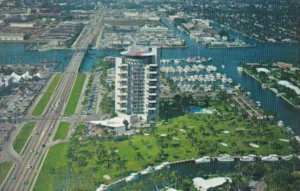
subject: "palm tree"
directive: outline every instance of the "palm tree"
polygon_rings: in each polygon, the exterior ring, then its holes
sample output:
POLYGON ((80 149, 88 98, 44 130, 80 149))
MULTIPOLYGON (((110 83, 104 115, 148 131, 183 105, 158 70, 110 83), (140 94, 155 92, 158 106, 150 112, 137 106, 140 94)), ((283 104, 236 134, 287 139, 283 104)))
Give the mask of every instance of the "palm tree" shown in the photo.
POLYGON ((126 160, 121 160, 120 158, 120 161, 118 163, 119 167, 121 171, 121 172, 125 172, 126 168, 126 160))
POLYGON ((137 152, 135 156, 135 159, 138 160, 143 160, 143 157, 140 152, 137 152))
POLYGON ((124 120, 123 123, 125 126, 126 132, 128 129, 129 122, 126 120, 124 120))
POLYGON ((171 178, 172 178, 174 182, 175 180, 175 187, 177 188, 179 185, 182 179, 179 175, 178 172, 174 171, 171 173, 171 178))
POLYGON ((152 136, 155 132, 155 130, 154 130, 156 125, 154 121, 151 121, 150 124, 151 132, 152 136))

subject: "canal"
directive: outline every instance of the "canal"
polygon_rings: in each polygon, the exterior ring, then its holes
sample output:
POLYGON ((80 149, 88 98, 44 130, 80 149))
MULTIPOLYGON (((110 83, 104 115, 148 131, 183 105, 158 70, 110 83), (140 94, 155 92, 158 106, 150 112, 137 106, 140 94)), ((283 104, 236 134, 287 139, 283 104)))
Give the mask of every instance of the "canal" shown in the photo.
MULTIPOLYGON (((242 167, 246 166, 244 162, 217 162, 216 161, 208 163, 197 164, 193 161, 189 161, 183 163, 171 164, 169 168, 166 168, 158 172, 154 172, 150 174, 140 176, 132 182, 126 184, 125 180, 121 181, 116 184, 110 186, 108 191, 112 191, 129 190, 136 185, 138 186, 139 190, 149 191, 162 189, 166 186, 170 186, 174 182, 174 178, 172 181, 172 175, 175 171, 182 179, 192 179, 196 177, 215 175, 221 176, 226 174, 239 173, 242 167)), ((255 166, 267 166, 274 171, 281 169, 285 169, 292 172, 296 170, 300 170, 300 165, 298 161, 293 161, 263 162, 246 162, 250 166, 253 171, 255 166)))

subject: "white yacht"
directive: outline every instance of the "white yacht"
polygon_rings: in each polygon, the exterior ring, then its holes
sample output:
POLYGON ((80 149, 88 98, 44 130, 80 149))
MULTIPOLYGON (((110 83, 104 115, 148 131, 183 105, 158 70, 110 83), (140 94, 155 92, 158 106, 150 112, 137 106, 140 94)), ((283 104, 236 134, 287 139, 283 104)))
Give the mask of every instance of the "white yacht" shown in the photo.
POLYGON ((209 156, 205 156, 201 158, 195 160, 196 164, 203 163, 207 163, 211 162, 211 160, 209 156))
POLYGON ((284 125, 283 121, 278 121, 277 125, 280 127, 283 127, 284 125))
POLYGON ((260 101, 256 101, 257 106, 260 107, 261 107, 261 102, 260 101))
POLYGON ((222 154, 224 155, 219 155, 221 156, 217 158, 218 161, 223 162, 233 162, 234 160, 234 158, 227 154, 222 154))
POLYGON ((232 78, 228 78, 227 81, 229 83, 233 83, 233 82, 232 78))
POLYGON ((176 59, 175 58, 174 63, 177 64, 181 63, 181 60, 180 59, 176 59))
POLYGON ((285 161, 288 161, 293 159, 295 157, 292 155, 288 155, 286 156, 282 156, 281 159, 285 161))
POLYGON ((278 155, 274 154, 270 154, 272 155, 266 156, 261 157, 261 160, 264 161, 278 161, 278 155))
POLYGON ((239 73, 243 72, 243 68, 241 67, 237 67, 238 72, 241 72, 239 73))
POLYGON ((145 170, 141 171, 141 175, 145 175, 150 173, 154 171, 154 168, 150 166, 148 166, 145 170))
POLYGON ((103 184, 101 184, 100 187, 98 187, 96 191, 104 191, 109 187, 107 185, 103 184))
POLYGON ((240 161, 246 162, 250 162, 255 161, 256 156, 254 155, 249 155, 247 156, 242 156, 240 159, 240 161))
POLYGON ((131 173, 130 176, 126 177, 125 182, 130 182, 137 179, 138 177, 138 173, 131 173))
POLYGON ((164 162, 154 168, 155 171, 157 171, 161 170, 166 167, 169 167, 169 162, 164 162))

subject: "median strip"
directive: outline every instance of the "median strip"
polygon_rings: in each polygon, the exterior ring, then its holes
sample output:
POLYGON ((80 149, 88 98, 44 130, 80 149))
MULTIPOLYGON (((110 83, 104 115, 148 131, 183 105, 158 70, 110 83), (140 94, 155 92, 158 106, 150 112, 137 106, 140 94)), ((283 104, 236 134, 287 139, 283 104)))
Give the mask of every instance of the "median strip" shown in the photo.
POLYGON ((64 113, 65 115, 69 116, 74 114, 76 110, 77 104, 78 103, 85 80, 86 77, 85 74, 79 74, 77 77, 74 85, 70 96, 66 107, 64 113))

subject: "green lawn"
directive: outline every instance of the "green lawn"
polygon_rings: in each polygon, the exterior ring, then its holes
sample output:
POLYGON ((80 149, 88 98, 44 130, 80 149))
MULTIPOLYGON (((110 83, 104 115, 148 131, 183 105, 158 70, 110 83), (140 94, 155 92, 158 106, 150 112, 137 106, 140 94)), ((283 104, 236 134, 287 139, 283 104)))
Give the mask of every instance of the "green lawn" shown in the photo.
POLYGON ((66 122, 61 122, 59 125, 59 126, 53 139, 53 141, 60 139, 64 139, 67 135, 69 131, 70 125, 70 123, 66 122))
POLYGON ((79 74, 76 79, 74 86, 68 101, 67 105, 65 109, 64 114, 68 116, 73 115, 75 113, 77 104, 79 100, 83 86, 85 81, 86 75, 82 74, 79 74))
POLYGON ((32 114, 35 116, 39 116, 43 114, 44 110, 48 103, 52 95, 55 90, 61 79, 62 75, 61 73, 58 73, 54 78, 50 84, 47 90, 38 103, 32 114))
MULTIPOLYGON (((38 177, 36 184, 34 187, 34 190, 39 191, 43 190, 44 191, 48 191, 59 190, 60 184, 57 182, 55 182, 56 178, 60 178, 61 171, 65 172, 66 171, 65 167, 67 166, 66 154, 68 150, 68 147, 69 143, 61 143, 50 148, 49 152, 38 177)), ((62 179, 62 185, 65 180, 65 179, 62 179)))
POLYGON ((0 165, 0 186, 6 177, 12 165, 12 162, 1 162, 0 165))
POLYGON ((19 153, 20 153, 26 142, 30 135, 36 124, 35 122, 30 122, 26 124, 21 128, 21 129, 19 133, 13 143, 13 146, 16 152, 19 153))

